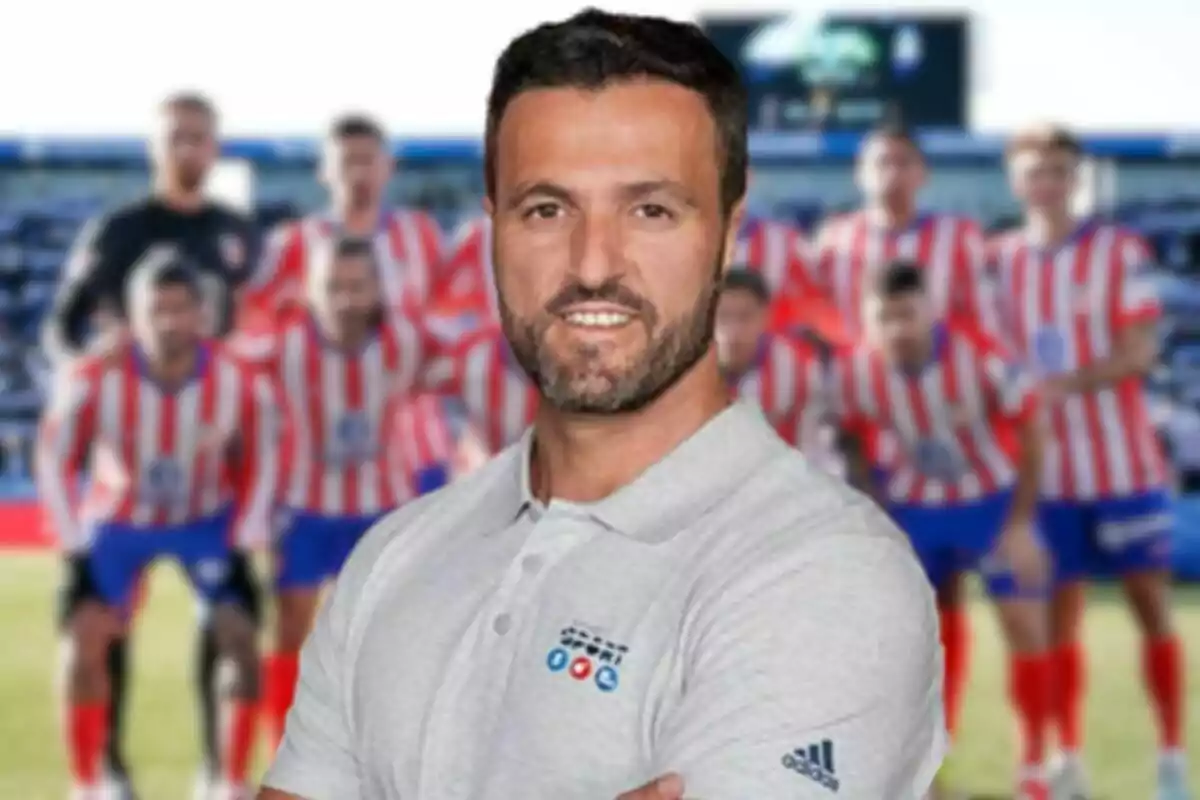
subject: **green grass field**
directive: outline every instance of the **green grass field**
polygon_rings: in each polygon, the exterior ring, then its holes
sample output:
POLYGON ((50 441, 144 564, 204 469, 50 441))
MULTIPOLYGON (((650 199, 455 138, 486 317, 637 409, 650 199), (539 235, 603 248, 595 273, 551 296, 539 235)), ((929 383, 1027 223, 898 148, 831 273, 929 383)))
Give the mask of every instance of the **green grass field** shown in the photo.
MULTIPOLYGON (((57 800, 65 796, 64 764, 56 724, 53 686, 56 644, 52 622, 57 562, 48 556, 4 555, 0 561, 0 624, 4 653, 0 658, 0 789, 4 800, 57 800)), ((128 748, 142 796, 148 800, 187 800, 195 772, 198 750, 190 683, 194 614, 188 592, 171 567, 155 572, 148 607, 137 628, 128 748)), ((1152 727, 1140 684, 1138 643, 1131 624, 1117 597, 1107 590, 1095 590, 1086 632, 1092 672, 1088 725, 1089 759, 1098 795, 1109 800, 1147 800, 1152 797, 1152 727)), ((1005 674, 1003 649, 987 607, 976 604, 972 681, 959 744, 947 771, 953 786, 973 795, 1002 796, 1009 790, 1013 735, 1004 697, 1005 674)), ((1192 670, 1189 730, 1200 735, 1200 593, 1193 589, 1179 592, 1179 627, 1188 646, 1192 670)), ((1200 788, 1200 758, 1192 758, 1193 780, 1200 788)))

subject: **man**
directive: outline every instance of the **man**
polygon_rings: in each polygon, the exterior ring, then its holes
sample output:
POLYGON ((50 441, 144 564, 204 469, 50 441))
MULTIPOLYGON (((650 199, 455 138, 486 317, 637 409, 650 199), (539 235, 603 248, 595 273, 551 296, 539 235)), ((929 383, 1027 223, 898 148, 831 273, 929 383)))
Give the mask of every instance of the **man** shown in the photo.
POLYGON ((393 160, 383 128, 373 119, 360 115, 348 115, 335 120, 325 141, 320 177, 330 193, 332 209, 284 224, 269 235, 263 257, 250 282, 243 305, 242 313, 272 320, 292 305, 304 305, 306 275, 315 249, 326 247, 341 235, 371 240, 379 266, 381 288, 389 307, 425 304, 431 295, 441 257, 440 233, 436 223, 422 212, 387 208, 387 187, 393 176, 393 160))
MULTIPOLYGON (((814 258, 814 284, 833 302, 842 334, 851 342, 860 339, 866 326, 862 317, 863 299, 880 270, 894 258, 911 259, 930 272, 926 285, 936 313, 971 319, 987 333, 996 332, 995 305, 982 234, 976 222, 951 214, 921 213, 918 196, 927 179, 926 165, 916 138, 893 117, 865 137, 856 164, 856 180, 863 197, 863 209, 828 220, 817 234, 814 258)), ((939 590, 940 628, 945 655, 947 724, 952 734, 956 728, 968 676, 969 630, 964 581, 960 577, 948 579, 939 590)))
POLYGON ((347 565, 304 648, 299 691, 275 765, 265 779, 264 800, 364 797, 454 798, 660 797, 662 787, 702 798, 825 798, 835 786, 847 797, 920 797, 940 759, 943 745, 935 616, 931 598, 906 543, 875 506, 804 463, 749 406, 730 404, 712 344, 712 319, 721 272, 731 258, 745 192, 746 98, 735 69, 694 25, 588 10, 562 23, 544 25, 514 40, 498 61, 489 105, 485 174, 501 320, 514 355, 541 395, 532 435, 466 479, 388 518, 365 539, 347 565))
POLYGON ((935 589, 959 569, 979 568, 996 607, 1010 648, 1010 694, 1023 737, 1022 765, 1016 782, 1018 800, 1050 800, 1043 767, 1050 690, 1046 649, 1043 552, 1034 532, 1041 462, 1040 431, 1032 382, 1011 365, 991 341, 963 322, 945 322, 935 314, 925 283, 930 273, 912 262, 896 261, 884 269, 867 295, 868 340, 836 360, 832 380, 835 407, 852 446, 847 459, 856 482, 875 493, 910 539, 935 589), (881 435, 899 451, 883 460, 893 465, 877 487, 860 441, 865 430, 867 436, 881 435))
MULTIPOLYGON (((53 307, 44 326, 44 351, 60 366, 87 347, 110 347, 124 336, 124 300, 128 274, 145 253, 156 247, 171 247, 189 258, 198 270, 206 298, 206 314, 214 332, 224 332, 231 323, 233 298, 256 256, 256 237, 251 222, 232 210, 205 197, 205 184, 219 155, 217 112, 209 100, 198 94, 182 93, 169 96, 160 106, 149 144, 155 179, 151 196, 127 205, 88 225, 73 248, 53 307)), ((218 762, 214 686, 216 647, 207 622, 201 626, 196 674, 208 773, 218 762)), ((122 752, 122 723, 129 644, 124 634, 113 639, 109 657, 112 676, 111 731, 108 758, 115 779, 130 793, 122 752)), ((68 600, 76 593, 71 586, 63 591, 68 600)))
POLYGON ((1168 544, 1172 526, 1163 460, 1149 416, 1142 381, 1156 362, 1159 304, 1151 286, 1149 251, 1135 235, 1115 226, 1076 219, 1069 210, 1082 151, 1077 140, 1067 131, 1053 127, 1024 130, 1009 143, 1008 163, 1013 189, 1026 208, 1024 227, 1000 238, 994 247, 1008 340, 1043 381, 1049 416, 1043 485, 1043 527, 1056 562, 1057 585, 1052 604, 1052 639, 1058 691, 1055 720, 1064 757, 1058 782, 1067 797, 1087 794, 1081 759, 1084 661, 1080 636, 1085 580, 1093 571, 1118 572, 1143 637, 1143 673, 1160 733, 1159 798, 1170 800, 1187 797, 1183 733, 1185 686, 1184 651, 1172 627, 1168 583, 1168 544))
POLYGON ((242 353, 273 377, 281 388, 290 412, 293 448, 281 498, 291 519, 275 546, 277 603, 275 652, 267 659, 265 692, 268 729, 277 746, 294 692, 300 647, 311 626, 322 587, 337 574, 359 539, 383 514, 445 483, 450 445, 436 398, 409 398, 426 356, 421 330, 402 314, 385 314, 374 251, 370 240, 343 238, 311 252, 306 279, 306 308, 294 310, 267 332, 237 337, 242 353))
POLYGON ((825 433, 824 368, 818 355, 813 349, 780 335, 768 333, 767 328, 771 297, 762 273, 733 268, 724 275, 717 308, 715 335, 722 372, 733 394, 758 405, 782 439, 806 452, 810 459, 828 456, 821 436, 825 433))
POLYGON ((212 619, 218 646, 236 668, 221 764, 226 782, 218 796, 223 800, 248 796, 245 785, 253 741, 259 670, 256 637, 259 598, 245 549, 265 540, 279 473, 277 399, 267 379, 257 379, 202 338, 204 297, 196 269, 177 257, 151 256, 131 274, 128 296, 132 344, 109 355, 84 359, 58 386, 45 419, 38 461, 41 493, 68 555, 72 576, 67 733, 71 767, 79 799, 109 797, 100 787, 99 763, 107 734, 109 678, 105 654, 139 575, 157 558, 171 555, 181 564, 198 594, 213 607, 212 619), (88 491, 80 504, 72 501, 86 461, 88 491))

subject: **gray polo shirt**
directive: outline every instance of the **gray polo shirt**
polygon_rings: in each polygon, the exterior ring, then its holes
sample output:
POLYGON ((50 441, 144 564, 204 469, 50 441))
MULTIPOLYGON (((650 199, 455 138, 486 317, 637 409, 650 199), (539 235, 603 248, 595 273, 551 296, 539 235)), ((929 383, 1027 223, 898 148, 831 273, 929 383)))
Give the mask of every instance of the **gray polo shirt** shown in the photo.
POLYGON ((528 438, 461 482, 391 514, 376 526, 352 555, 303 650, 299 687, 282 746, 264 784, 312 800, 609 800, 669 770, 683 774, 690 797, 717 800, 836 798, 906 800, 923 796, 943 755, 940 652, 932 594, 905 540, 882 513, 845 485, 811 467, 778 438, 756 409, 737 403, 626 487, 598 503, 536 502, 528 492, 528 438))

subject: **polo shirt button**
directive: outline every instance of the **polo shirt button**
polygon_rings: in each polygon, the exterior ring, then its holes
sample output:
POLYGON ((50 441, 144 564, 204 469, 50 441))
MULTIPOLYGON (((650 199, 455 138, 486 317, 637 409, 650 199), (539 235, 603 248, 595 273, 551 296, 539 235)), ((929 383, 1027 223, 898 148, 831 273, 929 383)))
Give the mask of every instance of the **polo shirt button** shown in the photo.
POLYGON ((512 628, 512 619, 510 614, 502 613, 494 618, 492 627, 496 634, 503 636, 512 628))
POLYGON ((522 561, 522 568, 525 573, 529 575, 535 575, 541 568, 543 561, 542 557, 537 555, 526 555, 522 561))

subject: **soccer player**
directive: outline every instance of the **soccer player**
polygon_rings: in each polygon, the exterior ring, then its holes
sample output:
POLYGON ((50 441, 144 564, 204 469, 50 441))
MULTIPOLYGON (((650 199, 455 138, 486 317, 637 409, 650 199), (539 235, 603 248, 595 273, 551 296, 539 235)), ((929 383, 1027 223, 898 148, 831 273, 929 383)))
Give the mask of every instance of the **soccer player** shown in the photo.
POLYGON ((1160 734, 1159 797, 1168 800, 1186 797, 1183 731, 1185 687, 1184 651, 1172 626, 1168 584, 1168 544, 1172 526, 1163 460, 1149 416, 1142 380, 1158 359, 1155 324, 1161 311, 1150 281, 1150 254, 1135 234, 1114 225, 1077 219, 1069 209, 1081 156, 1080 144, 1068 131, 1046 126, 1015 135, 1008 148, 1008 166, 1014 191, 1025 207, 1025 224, 993 244, 1008 339, 1042 379, 1050 418, 1043 483, 1043 527, 1057 564, 1052 633, 1058 693, 1054 716, 1064 757, 1058 783, 1068 797, 1086 794, 1084 770, 1080 758, 1085 668, 1080 636, 1085 580, 1095 571, 1118 572, 1143 637, 1143 673, 1160 734))
POLYGON ((1032 379, 1013 366, 992 341, 967 323, 940 319, 926 285, 930 272, 910 261, 896 261, 884 268, 866 289, 867 340, 835 360, 831 383, 834 405, 846 429, 852 477, 875 495, 910 538, 934 588, 959 569, 979 568, 997 608, 1010 649, 1010 694, 1023 736, 1022 768, 1018 780, 1018 800, 1049 800, 1043 765, 1050 699, 1045 622, 1045 558, 1035 532, 1041 461, 1040 428, 1032 379), (885 476, 872 476, 861 441, 863 431, 879 432, 896 450, 883 460, 891 465, 885 476))
MULTIPOLYGON (((217 111, 209 100, 198 94, 182 93, 170 96, 158 107, 158 123, 151 136, 153 184, 150 196, 123 206, 86 226, 72 250, 52 309, 46 320, 43 335, 45 353, 59 366, 86 349, 109 346, 125 337, 124 304, 128 274, 151 248, 168 246, 189 257, 197 269, 206 298, 206 312, 215 332, 224 332, 232 322, 233 297, 248 274, 257 252, 257 236, 250 220, 230 208, 205 198, 205 183, 219 155, 217 111)), ((129 645, 125 633, 113 639, 109 656, 111 677, 110 734, 107 758, 110 772, 126 793, 132 794, 122 752, 122 725, 129 645)), ((198 643, 196 676, 208 773, 218 762, 215 700, 216 649, 211 630, 203 618, 198 643)), ((77 587, 64 587, 64 609, 69 612, 77 587)))
POLYGON ((786 442, 816 456, 823 455, 821 437, 825 415, 823 366, 817 353, 807 346, 782 335, 768 332, 770 293, 763 273, 733 268, 724 275, 716 313, 715 336, 722 370, 734 394, 758 404, 771 424, 786 442))
POLYGON ((304 305, 305 279, 315 247, 327 246, 341 235, 371 240, 379 263, 381 289, 389 307, 423 304, 429 299, 441 257, 441 233, 435 221, 423 212, 387 208, 387 187, 393 175, 393 160, 383 128, 368 116, 350 115, 335 120, 326 139, 321 166, 321 178, 330 193, 332 209, 284 224, 269 235, 262 258, 248 286, 242 309, 245 315, 273 318, 292 305, 304 305))
POLYGON ((409 396, 422 369, 426 343, 419 327, 407 314, 385 313, 375 251, 369 239, 341 238, 311 252, 306 269, 306 306, 292 311, 252 344, 241 340, 243 354, 275 378, 285 397, 295 444, 281 494, 290 520, 275 547, 277 608, 275 651, 267 660, 266 703, 268 730, 277 744, 296 687, 298 651, 311 625, 322 586, 336 575, 360 537, 379 517, 417 495, 445 484, 451 447, 437 398, 409 396))
POLYGON ((154 255, 134 269, 127 297, 133 344, 113 354, 85 358, 60 381, 44 420, 38 463, 41 494, 66 551, 76 589, 69 620, 71 640, 66 734, 71 767, 79 799, 101 797, 100 763, 108 730, 109 675, 105 653, 138 577, 156 558, 170 556, 180 563, 198 594, 213 607, 212 620, 219 649, 235 666, 227 737, 221 754, 225 783, 218 796, 223 800, 249 796, 245 785, 254 737, 259 678, 256 637, 259 596, 245 549, 266 539, 279 476, 278 439, 284 435, 277 412, 278 399, 267 378, 256 378, 202 337, 203 293, 196 269, 180 258, 154 255), (76 490, 86 461, 87 494, 75 503, 76 490))
MULTIPOLYGON (((856 163, 856 180, 863 197, 863 207, 858 211, 829 219, 817 233, 813 261, 815 286, 833 302, 842 331, 850 341, 860 338, 864 329, 862 297, 885 264, 896 258, 908 258, 930 272, 925 284, 935 311, 971 319, 989 334, 996 331, 995 300, 987 265, 985 243, 978 223, 957 215, 921 212, 918 197, 927 177, 926 165, 916 138, 893 118, 871 132, 864 140, 856 163)), ((944 699, 950 731, 956 728, 968 676, 969 630, 964 581, 958 578, 946 580, 939 589, 940 630, 944 647, 946 682, 944 699)))

